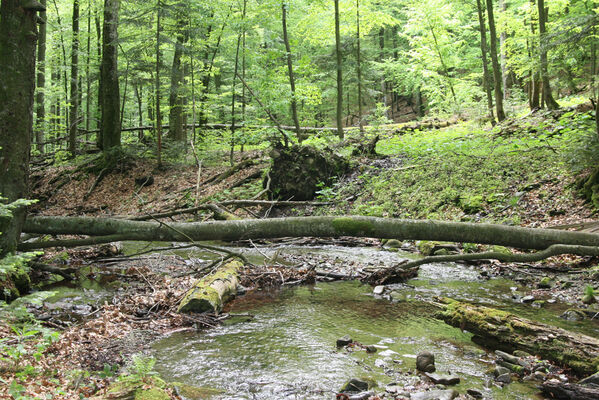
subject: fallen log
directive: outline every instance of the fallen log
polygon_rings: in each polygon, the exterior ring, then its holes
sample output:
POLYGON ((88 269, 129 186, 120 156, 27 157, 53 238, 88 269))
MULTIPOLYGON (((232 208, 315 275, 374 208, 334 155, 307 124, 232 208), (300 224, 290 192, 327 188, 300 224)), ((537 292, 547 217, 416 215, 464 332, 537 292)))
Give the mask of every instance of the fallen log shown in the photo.
POLYGON ((507 312, 491 308, 469 304, 448 299, 441 299, 445 309, 439 313, 439 317, 449 324, 474 334, 473 341, 488 348, 497 349, 510 353, 516 350, 521 350, 544 358, 570 368, 578 375, 585 376, 596 372, 599 365, 599 339, 526 319, 507 312))
POLYGON ((165 224, 157 221, 135 221, 111 218, 67 217, 46 217, 28 217, 23 228, 23 233, 56 235, 65 234, 96 236, 118 235, 121 241, 124 237, 130 240, 159 241, 197 241, 216 240, 231 241, 247 239, 263 239, 287 237, 334 237, 347 236, 405 240, 425 240, 459 242, 498 245, 526 249, 545 249, 555 244, 595 247, 599 247, 599 235, 589 233, 518 227, 502 225, 424 220, 412 220, 354 216, 338 217, 329 216, 277 218, 271 219, 248 219, 232 221, 219 221, 165 224))
POLYGON ((548 381, 541 385, 541 391, 547 398, 565 400, 599 400, 599 386, 593 385, 585 386, 577 384, 548 381))
POLYGON ((239 270, 243 265, 238 261, 232 261, 219 268, 211 274, 199 280, 189 292, 185 296, 179 305, 178 312, 186 313, 193 312, 210 312, 219 313, 222 309, 227 300, 235 296, 237 288, 239 275, 239 270))

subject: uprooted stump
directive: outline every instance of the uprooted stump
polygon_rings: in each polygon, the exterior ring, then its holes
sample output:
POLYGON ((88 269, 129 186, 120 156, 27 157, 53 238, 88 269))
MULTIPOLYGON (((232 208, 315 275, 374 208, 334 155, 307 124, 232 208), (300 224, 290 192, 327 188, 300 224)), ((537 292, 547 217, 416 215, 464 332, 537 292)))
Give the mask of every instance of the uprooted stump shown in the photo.
POLYGON ((450 325, 464 329, 474 334, 473 341, 484 346, 509 352, 520 350, 536 355, 570 368, 579 375, 585 376, 596 372, 599 366, 599 340, 592 337, 522 318, 507 312, 487 307, 474 305, 448 299, 440 299, 444 304, 444 310, 439 314, 440 318, 450 325))
POLYGON ((333 177, 339 176, 347 171, 349 164, 346 159, 330 151, 320 150, 310 146, 301 146, 297 145, 289 148, 275 148, 271 151, 272 165, 269 175, 271 180, 270 187, 272 198, 291 199, 301 201, 313 199, 323 184, 327 186, 331 184, 333 177))
POLYGON ((181 302, 178 311, 183 313, 194 312, 198 313, 203 312, 213 312, 217 313, 221 311, 225 303, 230 299, 235 296, 239 280, 239 271, 243 264, 238 261, 230 261, 211 274, 201 279, 190 289, 181 302))

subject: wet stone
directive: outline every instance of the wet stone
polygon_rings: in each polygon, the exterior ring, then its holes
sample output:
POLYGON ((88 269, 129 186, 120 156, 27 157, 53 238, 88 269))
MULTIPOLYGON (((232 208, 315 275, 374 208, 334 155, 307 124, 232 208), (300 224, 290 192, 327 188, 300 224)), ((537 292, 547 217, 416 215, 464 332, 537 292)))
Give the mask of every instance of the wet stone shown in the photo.
POLYGON ((336 345, 338 347, 343 347, 348 345, 352 343, 354 341, 347 335, 343 337, 338 339, 337 338, 336 345))
POLYGON ((497 377, 501 375, 508 374, 510 373, 510 370, 507 368, 500 366, 498 366, 494 369, 493 374, 496 378, 497 377))
POLYGON ((436 369, 435 364, 435 359, 433 354, 429 352, 425 351, 418 354, 416 360, 416 367, 418 371, 425 372, 435 372, 436 369))
POLYGON ((508 373, 505 374, 499 375, 495 380, 498 382, 508 384, 512 382, 511 375, 508 373))
POLYGON ((531 295, 530 295, 523 297, 521 300, 522 303, 532 303, 535 299, 535 297, 531 295))
POLYGON ((348 396, 348 399, 351 400, 366 400, 368 399, 375 394, 373 391, 366 391, 356 394, 355 394, 348 396))
POLYGON ((496 350, 495 353, 497 356, 508 362, 512 364, 518 364, 519 362, 519 357, 515 356, 505 352, 498 350, 496 350))
POLYGON ((369 345, 365 347, 365 349, 367 353, 375 353, 377 352, 377 348, 376 347, 372 345, 369 345))
POLYGON ((483 398, 483 394, 479 391, 475 389, 468 389, 467 392, 467 394, 476 399, 481 399, 483 398))
POLYGON ((354 378, 350 380, 341 388, 340 393, 358 393, 366 391, 370 388, 368 382, 358 379, 354 378))
POLYGON ((458 376, 452 375, 444 375, 433 373, 426 373, 425 375, 432 381, 436 384, 449 385, 454 385, 460 383, 460 379, 458 376))
POLYGON ((458 392, 452 389, 450 390, 430 390, 432 391, 414 393, 410 396, 411 400, 452 400, 458 396, 458 392))
POLYGON ((373 291, 373 294, 378 295, 384 294, 383 293, 385 289, 385 286, 383 285, 378 285, 380 286, 376 286, 373 291))
POLYGON ((585 315, 583 312, 576 310, 570 309, 561 314, 560 317, 568 321, 581 321, 585 319, 585 315))

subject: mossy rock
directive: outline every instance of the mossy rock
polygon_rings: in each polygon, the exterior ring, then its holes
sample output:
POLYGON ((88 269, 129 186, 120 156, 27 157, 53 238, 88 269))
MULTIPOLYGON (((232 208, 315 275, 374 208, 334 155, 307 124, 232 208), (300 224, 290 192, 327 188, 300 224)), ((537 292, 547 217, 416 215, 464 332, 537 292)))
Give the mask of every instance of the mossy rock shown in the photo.
POLYGON ((546 276, 541 279, 542 280, 538 283, 537 287, 541 289, 550 289, 552 286, 553 282, 551 278, 547 276, 546 276))
POLYGON ((95 400, 104 399, 133 400, 169 400, 170 396, 164 388, 167 385, 160 379, 156 379, 154 378, 143 381, 140 379, 134 379, 131 377, 126 377, 125 379, 112 383, 108 389, 105 396, 96 397, 95 400))
POLYGON ((208 399, 214 396, 222 395, 224 391, 218 389, 207 387, 198 387, 177 382, 171 384, 174 388, 177 395, 183 398, 191 400, 197 400, 208 399))
POLYGON ((0 299, 9 302, 19 297, 28 293, 31 289, 31 281, 29 276, 24 269, 19 268, 7 275, 0 275, 0 299))
POLYGON ((271 152, 272 166, 269 172, 271 182, 270 187, 272 198, 291 199, 301 201, 312 200, 323 186, 331 186, 334 178, 343 175, 349 168, 349 161, 329 150, 320 150, 310 146, 297 145, 287 148, 275 147, 271 152))
POLYGON ((402 242, 396 239, 388 239, 384 245, 386 248, 390 248, 395 249, 401 248, 402 244, 402 242))

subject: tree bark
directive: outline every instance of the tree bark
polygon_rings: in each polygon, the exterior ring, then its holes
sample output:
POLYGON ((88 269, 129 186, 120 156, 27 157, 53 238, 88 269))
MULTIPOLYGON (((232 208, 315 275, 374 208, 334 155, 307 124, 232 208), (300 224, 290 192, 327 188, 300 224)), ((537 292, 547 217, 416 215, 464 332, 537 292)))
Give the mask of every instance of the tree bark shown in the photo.
POLYGON ((497 39, 493 9, 493 0, 486 0, 487 8, 490 37, 490 47, 493 70, 495 95, 495 101, 497 117, 499 123, 505 119, 505 115, 503 107, 502 80, 500 67, 497 54, 497 39))
MULTIPOLYGON (((46 127, 45 102, 45 85, 46 63, 46 38, 47 34, 46 19, 46 11, 40 12, 40 16, 43 21, 39 26, 37 56, 37 71, 36 118, 36 128, 35 137, 37 145, 37 151, 43 154, 44 150, 44 146, 43 144, 46 127)), ((46 0, 41 0, 40 2, 45 8, 46 0)))
POLYGON ((340 139, 344 139, 344 133, 342 119, 343 91, 342 64, 342 57, 341 46, 340 29, 339 0, 334 0, 335 8, 335 27, 336 59, 337 79, 336 77, 337 85, 337 103, 336 114, 337 134, 340 139))
POLYGON ((300 125, 297 110, 297 103, 295 81, 292 62, 291 52, 287 29, 287 9, 288 5, 284 0, 281 5, 282 11, 282 21, 283 37, 285 45, 289 80, 291 91, 291 110, 297 138, 300 144, 306 138, 300 130, 300 125))
POLYGON ((382 238, 393 238, 401 240, 431 240, 499 245, 527 249, 541 250, 555 244, 587 246, 599 246, 599 235, 595 234, 546 229, 535 229, 492 224, 484 224, 422 220, 389 219, 370 217, 349 216, 345 217, 300 217, 262 220, 221 221, 197 223, 170 223, 177 231, 156 222, 132 221, 110 218, 64 217, 31 217, 26 222, 23 232, 45 234, 69 234, 99 236, 119 234, 129 236, 130 240, 186 241, 190 238, 195 241, 210 240, 233 240, 288 237, 331 237, 348 236, 382 238))
POLYGON ((486 346, 504 351, 511 352, 515 350, 522 350, 571 368, 575 372, 580 375, 594 374, 599 366, 599 340, 591 337, 541 323, 522 318, 510 313, 482 306, 478 306, 446 299, 442 299, 446 306, 440 317, 449 324, 471 332, 475 335, 473 340, 486 346))
POLYGON ((182 143, 187 141, 185 128, 183 122, 183 115, 184 97, 182 91, 182 87, 184 79, 184 73, 181 63, 181 59, 184 52, 184 46, 188 38, 188 31, 186 28, 186 22, 183 15, 178 15, 177 30, 175 46, 171 71, 171 83, 169 101, 170 112, 169 117, 169 132, 173 140, 182 143))
POLYGON ((156 38, 156 58, 155 81, 155 103, 156 109, 155 113, 156 119, 157 148, 157 163, 159 167, 162 165, 162 131, 161 110, 160 103, 161 105, 160 92, 160 42, 161 20, 161 9, 162 5, 160 0, 157 0, 156 7, 157 7, 156 38))
POLYGON ((71 58, 70 94, 69 117, 70 124, 69 127, 69 145, 68 149, 72 156, 74 156, 76 151, 78 128, 79 84, 78 70, 79 52, 79 0, 73 0, 72 21, 72 35, 71 58))
POLYGON ((118 24, 119 0, 105 0, 104 7, 104 23, 103 23, 101 80, 102 92, 102 111, 101 134, 103 143, 102 148, 105 154, 115 147, 120 147, 121 141, 120 100, 118 73, 118 24))
POLYGON ((491 85, 491 78, 489 72, 487 61, 487 55, 486 32, 485 23, 481 1, 482 0, 477 0, 477 9, 478 15, 481 40, 480 44, 481 48, 483 68, 483 84, 487 97, 487 104, 490 118, 494 124, 495 119, 493 109, 493 103, 491 85))
POLYGON ((595 400, 599 399, 599 388, 595 385, 586 386, 578 384, 546 381, 541 386, 541 391, 547 398, 565 400, 595 400))
POLYGON ((547 67, 548 62, 547 57, 547 44, 545 39, 546 33, 546 28, 545 24, 547 19, 547 11, 544 5, 544 0, 537 0, 537 4, 539 17, 540 61, 541 62, 540 71, 542 86, 544 103, 548 109, 553 110, 558 109, 559 105, 554 99, 552 94, 548 76, 547 67))
MULTIPOLYGON (((28 170, 33 122, 33 106, 35 83, 35 69, 37 37, 36 12, 45 10, 44 6, 36 1, 10 0, 1 0, 0 5, 0 142, 0 194, 10 202, 28 197, 28 170)), ((21 207, 13 212, 14 218, 0 218, 0 256, 15 251, 26 211, 21 207)))
POLYGON ((359 8, 360 0, 356 0, 356 38, 357 42, 356 57, 357 64, 356 67, 357 71, 358 89, 357 98, 358 96, 358 121, 360 132, 364 132, 363 116, 362 103, 362 79, 361 56, 361 48, 360 25, 360 15, 359 8))
POLYGON ((242 265, 239 261, 232 261, 219 268, 213 273, 199 280, 183 299, 179 305, 178 312, 193 312, 197 313, 204 312, 208 312, 219 313, 228 300, 235 296, 239 280, 239 271, 242 265))

